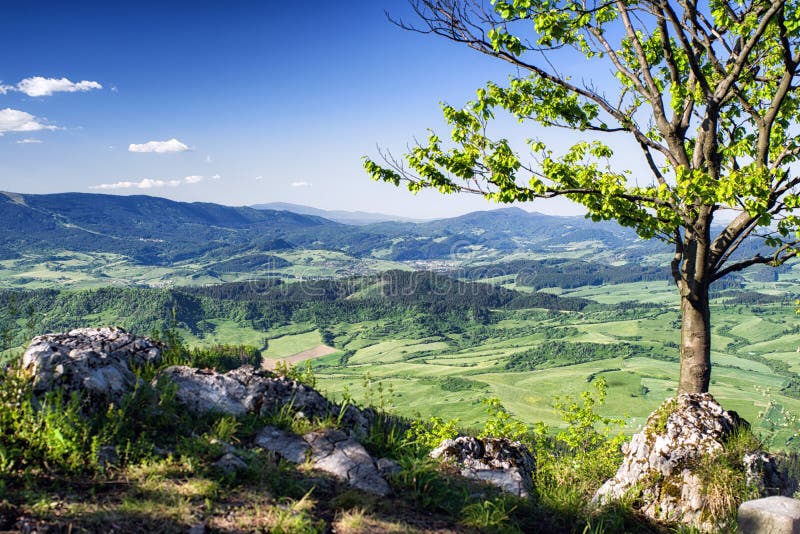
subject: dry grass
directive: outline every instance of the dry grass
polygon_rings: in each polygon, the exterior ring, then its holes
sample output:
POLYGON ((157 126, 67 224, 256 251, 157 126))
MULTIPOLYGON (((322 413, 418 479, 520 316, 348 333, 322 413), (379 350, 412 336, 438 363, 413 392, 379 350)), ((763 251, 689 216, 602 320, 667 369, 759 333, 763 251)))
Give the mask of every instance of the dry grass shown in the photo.
POLYGON ((333 532, 337 534, 383 534, 415 533, 419 531, 408 526, 402 523, 393 522, 380 519, 367 514, 362 508, 356 508, 355 509, 344 511, 339 514, 333 524, 333 532))

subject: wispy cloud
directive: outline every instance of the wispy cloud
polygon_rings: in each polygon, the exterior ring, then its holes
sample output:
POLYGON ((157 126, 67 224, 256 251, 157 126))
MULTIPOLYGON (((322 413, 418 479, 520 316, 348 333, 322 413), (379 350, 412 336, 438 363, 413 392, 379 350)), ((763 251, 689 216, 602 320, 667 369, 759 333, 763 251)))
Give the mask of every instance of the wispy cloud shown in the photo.
POLYGON ((88 187, 90 189, 108 190, 123 189, 143 189, 166 188, 199 183, 205 180, 204 176, 192 175, 181 179, 164 180, 147 178, 137 181, 121 181, 113 183, 100 184, 88 187))
POLYGON ((102 89, 102 85, 98 82, 85 80, 77 82, 73 82, 67 78, 47 78, 39 76, 36 76, 24 79, 15 86, 0 86, 0 91, 4 94, 10 91, 18 91, 32 97, 50 96, 57 92, 83 92, 102 89))
POLYGON ((188 146, 176 139, 174 138, 165 141, 152 141, 141 144, 130 144, 128 148, 129 152, 144 153, 165 153, 184 152, 190 150, 188 146))
POLYGON ((257 181, 260 181, 264 179, 264 177, 260 175, 253 178, 257 181))
POLYGON ((295 181, 290 184, 293 187, 310 187, 313 185, 309 182, 303 181, 295 181))
POLYGON ((26 138, 16 141, 17 144, 39 144, 43 142, 39 139, 33 138, 26 138))
POLYGON ((44 130, 54 130, 58 128, 51 125, 44 124, 41 119, 34 116, 26 112, 9 108, 0 110, 0 135, 6 132, 30 132, 44 130))

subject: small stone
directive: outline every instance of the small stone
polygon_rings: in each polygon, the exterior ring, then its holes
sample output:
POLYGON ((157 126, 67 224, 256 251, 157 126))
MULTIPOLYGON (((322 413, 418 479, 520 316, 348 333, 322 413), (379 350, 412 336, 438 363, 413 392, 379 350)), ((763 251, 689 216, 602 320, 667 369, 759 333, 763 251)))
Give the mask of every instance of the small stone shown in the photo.
POLYGON ((389 493, 390 489, 379 466, 362 445, 342 431, 330 429, 318 432, 312 432, 302 437, 268 426, 261 430, 254 439, 254 444, 288 461, 299 464, 310 460, 312 467, 329 474, 351 486, 366 492, 383 496, 389 493))
POLYGON ((381 475, 374 460, 362 445, 341 431, 328 429, 324 431, 306 434, 303 438, 311 447, 311 459, 315 468, 332 475, 346 482, 351 486, 366 492, 382 496, 388 495, 390 491, 389 485, 381 475))
POLYGON ((396 462, 388 458, 381 458, 377 460, 376 465, 378 469, 382 476, 387 477, 394 475, 402 471, 401 466, 396 462))
POLYGON ((117 447, 113 446, 102 446, 97 449, 96 458, 97 462, 101 467, 106 468, 111 466, 118 465, 119 461, 117 447))
POLYGON ((224 454, 220 459, 214 462, 213 466, 226 474, 232 474, 238 471, 245 470, 248 466, 246 462, 245 462, 235 454, 229 452, 224 454))
POLYGON ((738 513, 738 533, 743 534, 800 534, 800 501, 791 498, 779 496, 774 496, 745 502, 740 505, 738 513))

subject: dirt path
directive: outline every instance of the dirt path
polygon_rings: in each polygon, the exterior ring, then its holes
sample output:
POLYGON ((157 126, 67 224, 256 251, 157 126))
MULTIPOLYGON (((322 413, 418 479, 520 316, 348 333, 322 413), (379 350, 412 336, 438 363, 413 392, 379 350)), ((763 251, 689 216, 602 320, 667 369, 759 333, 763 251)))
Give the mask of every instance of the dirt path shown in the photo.
POLYGON ((262 368, 269 370, 274 370, 278 362, 283 362, 289 365, 293 365, 303 361, 321 357, 337 352, 337 349, 323 344, 319 345, 319 346, 281 358, 265 358, 262 363, 262 368))

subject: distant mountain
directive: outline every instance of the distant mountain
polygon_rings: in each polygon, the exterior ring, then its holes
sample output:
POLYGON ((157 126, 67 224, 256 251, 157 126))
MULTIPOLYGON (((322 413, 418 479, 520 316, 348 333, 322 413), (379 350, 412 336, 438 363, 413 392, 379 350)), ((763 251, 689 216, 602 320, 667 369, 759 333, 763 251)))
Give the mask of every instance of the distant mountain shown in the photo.
POLYGON ((260 266, 272 270, 286 267, 286 262, 275 255, 294 249, 337 251, 361 260, 415 261, 460 259, 462 253, 478 254, 493 262, 513 253, 533 253, 537 255, 565 254, 575 257, 589 256, 595 261, 602 252, 613 261, 626 261, 663 250, 663 243, 641 241, 632 230, 610 223, 594 223, 581 217, 557 217, 511 208, 475 212, 457 217, 424 222, 385 221, 369 224, 345 224, 328 219, 335 213, 299 206, 327 216, 297 213, 293 204, 271 204, 255 207, 233 207, 201 202, 188 203, 147 196, 124 196, 78 193, 35 195, 0 193, 0 260, 65 251, 115 253, 126 257, 136 264, 168 266, 183 263, 186 269, 208 272, 215 276, 232 272, 256 272, 260 266))
POLYGON ((286 241, 299 245, 308 244, 313 232, 342 225, 322 218, 274 210, 259 210, 243 207, 230 207, 209 203, 184 203, 151 196, 123 196, 76 193, 29 195, 0 192, 0 247, 6 254, 29 252, 38 248, 71 250, 83 252, 110 252, 128 256, 143 264, 165 264, 210 253, 224 256, 242 249, 272 250, 277 242, 280 248, 286 248, 286 241))
POLYGON ((501 253, 520 252, 553 253, 570 249, 591 248, 618 252, 620 256, 641 255, 663 249, 662 243, 642 241, 632 229, 624 228, 613 222, 596 223, 579 216, 552 216, 512 207, 486 211, 473 212, 457 217, 413 224, 409 223, 379 223, 362 227, 367 231, 383 234, 396 238, 403 235, 415 236, 415 240, 407 239, 394 242, 389 258, 397 260, 430 259, 460 253, 475 247, 489 248, 501 253))
POLYGON ((271 202, 273 203, 258 204, 250 206, 255 209, 264 210, 274 210, 287 211, 299 214, 310 215, 321 217, 340 223, 352 225, 366 225, 380 222, 393 221, 414 222, 414 219, 379 213, 356 211, 332 210, 326 210, 303 205, 280 202, 271 202))

